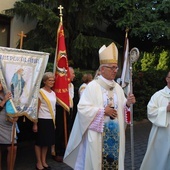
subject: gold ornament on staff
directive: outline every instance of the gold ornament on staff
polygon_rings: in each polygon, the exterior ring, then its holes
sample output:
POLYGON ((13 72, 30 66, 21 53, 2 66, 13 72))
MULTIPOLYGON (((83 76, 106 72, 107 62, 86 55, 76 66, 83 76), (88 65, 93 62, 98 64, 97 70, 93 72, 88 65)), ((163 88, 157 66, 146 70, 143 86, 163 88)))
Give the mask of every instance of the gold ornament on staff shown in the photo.
POLYGON ((62 15, 63 17, 62 10, 65 8, 60 5, 58 8, 59 10, 60 22, 62 22, 62 15))
POLYGON ((125 32, 126 32, 125 38, 129 37, 128 36, 129 28, 126 28, 125 32))
POLYGON ((21 33, 18 33, 18 36, 20 36, 20 49, 22 49, 23 43, 23 38, 26 37, 26 36, 22 30, 21 33))

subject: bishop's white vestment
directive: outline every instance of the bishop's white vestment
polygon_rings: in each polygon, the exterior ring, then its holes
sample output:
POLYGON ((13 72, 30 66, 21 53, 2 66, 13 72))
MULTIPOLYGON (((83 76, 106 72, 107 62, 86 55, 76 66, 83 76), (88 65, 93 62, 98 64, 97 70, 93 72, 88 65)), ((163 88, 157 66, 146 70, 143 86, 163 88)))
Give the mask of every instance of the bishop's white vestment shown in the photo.
MULTIPOLYGON (((103 113, 103 121, 105 125, 110 119, 110 117, 104 115, 104 108, 106 105, 104 97, 104 93, 107 94, 107 91, 96 82, 95 79, 88 84, 83 93, 80 99, 78 106, 78 110, 74 124, 69 139, 67 147, 65 153, 64 158, 64 162, 70 166, 75 170, 102 170, 102 147, 103 133, 99 131, 90 128, 93 122, 99 113, 103 113)), ((124 170, 124 166, 125 144, 125 129, 124 112, 127 99, 125 98, 124 93, 120 85, 114 82, 115 84, 114 90, 113 90, 116 95, 117 108, 118 118, 119 134, 118 167, 119 170, 124 170)))
POLYGON ((151 99, 148 104, 147 108, 148 118, 152 123, 152 128, 149 137, 147 149, 143 161, 141 165, 140 170, 170 170, 170 112, 167 112, 167 106, 170 101, 170 90, 167 86, 161 90, 155 93, 151 98, 151 99))

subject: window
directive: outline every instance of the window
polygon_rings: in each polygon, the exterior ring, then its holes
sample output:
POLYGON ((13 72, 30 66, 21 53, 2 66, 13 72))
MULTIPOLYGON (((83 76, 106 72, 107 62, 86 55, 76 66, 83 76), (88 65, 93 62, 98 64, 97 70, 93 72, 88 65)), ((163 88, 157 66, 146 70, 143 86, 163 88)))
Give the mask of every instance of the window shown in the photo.
POLYGON ((11 18, 7 16, 0 14, 0 46, 9 47, 10 45, 10 24, 11 18))

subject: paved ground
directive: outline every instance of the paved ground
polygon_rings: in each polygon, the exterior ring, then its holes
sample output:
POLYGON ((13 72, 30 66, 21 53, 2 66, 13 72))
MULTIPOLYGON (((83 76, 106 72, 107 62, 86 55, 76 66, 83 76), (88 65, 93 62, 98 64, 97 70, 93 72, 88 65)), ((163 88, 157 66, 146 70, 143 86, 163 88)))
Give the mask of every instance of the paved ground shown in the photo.
POLYGON ((131 140, 130 135, 131 137, 130 128, 129 126, 126 132, 126 148, 125 165, 125 170, 134 170, 139 170, 141 164, 146 150, 147 146, 148 139, 151 127, 151 123, 148 121, 145 120, 139 123, 134 123, 133 129, 134 133, 134 165, 133 169, 132 169, 131 152, 131 140))
MULTIPOLYGON (((151 123, 147 121, 143 121, 139 123, 134 123, 133 127, 131 128, 128 125, 126 132, 126 147, 125 166, 125 170, 139 170, 139 168, 146 150, 149 132, 150 132, 151 124, 151 123), (131 152, 131 136, 130 129, 134 129, 133 130, 134 142, 134 166, 132 169, 131 152)), ((33 142, 26 142, 22 143, 19 143, 18 148, 16 164, 16 166, 15 170, 35 170, 35 165, 36 161, 35 157, 34 150, 33 142)), ((63 163, 58 163, 53 160, 50 155, 49 153, 48 156, 48 163, 52 168, 52 170, 73 170, 65 164, 63 163)), ((2 164, 3 168, 2 170, 6 170, 6 167, 4 158, 6 155, 5 151, 2 156, 3 156, 3 160, 2 164)))

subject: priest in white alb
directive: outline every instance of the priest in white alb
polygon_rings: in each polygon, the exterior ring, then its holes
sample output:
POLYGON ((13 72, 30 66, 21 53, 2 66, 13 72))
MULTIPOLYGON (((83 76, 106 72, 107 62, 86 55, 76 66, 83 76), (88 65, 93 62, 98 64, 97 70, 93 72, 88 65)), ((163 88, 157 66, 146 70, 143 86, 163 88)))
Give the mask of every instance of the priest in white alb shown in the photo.
POLYGON ((149 137, 148 145, 147 148, 146 153, 143 160, 141 165, 140 170, 170 170, 170 71, 169 71, 166 77, 167 86, 166 86, 162 89, 156 92, 151 98, 147 106, 147 110, 148 118, 151 122, 152 124, 152 128, 149 137))
POLYGON ((99 76, 88 84, 83 93, 78 104, 78 110, 71 134, 68 143, 65 153, 64 158, 64 162, 70 166, 75 170, 100 170, 105 169, 120 170, 124 170, 125 143, 125 131, 126 125, 125 116, 128 111, 131 104, 135 103, 135 98, 133 94, 128 95, 127 100, 125 97, 124 92, 120 85, 114 81, 118 70, 118 50, 115 44, 111 43, 107 48, 104 44, 99 50, 99 54, 100 66, 101 75, 99 76))

